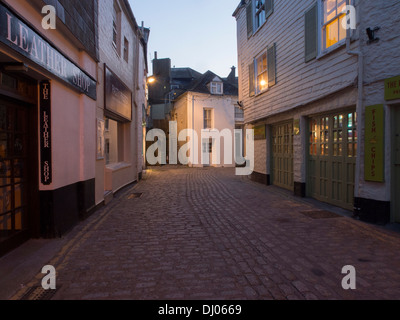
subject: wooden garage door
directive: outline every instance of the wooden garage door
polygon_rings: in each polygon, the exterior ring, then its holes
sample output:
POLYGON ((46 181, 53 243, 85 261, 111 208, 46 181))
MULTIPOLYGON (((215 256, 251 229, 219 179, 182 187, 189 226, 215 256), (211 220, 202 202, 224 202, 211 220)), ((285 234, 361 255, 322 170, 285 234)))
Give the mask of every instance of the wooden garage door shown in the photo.
POLYGON ((354 201, 355 171, 358 142, 357 127, 356 128, 357 118, 355 111, 350 111, 316 117, 310 119, 309 159, 308 168, 308 195, 317 199, 323 201, 351 210, 353 209, 354 201))
POLYGON ((293 157, 293 122, 289 122, 277 125, 272 127, 273 147, 273 163, 272 161, 273 169, 273 184, 290 190, 294 189, 293 157))

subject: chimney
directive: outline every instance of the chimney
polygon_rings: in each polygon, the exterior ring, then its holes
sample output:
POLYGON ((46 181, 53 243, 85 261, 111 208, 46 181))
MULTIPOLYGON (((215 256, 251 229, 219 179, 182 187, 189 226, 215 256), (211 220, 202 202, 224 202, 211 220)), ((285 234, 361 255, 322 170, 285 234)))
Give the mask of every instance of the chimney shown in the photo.
POLYGON ((231 73, 229 75, 227 80, 229 81, 227 82, 234 83, 235 83, 236 79, 236 67, 232 66, 231 71, 231 73))
POLYGON ((158 58, 158 54, 156 50, 154 54, 154 59, 157 60, 158 58))

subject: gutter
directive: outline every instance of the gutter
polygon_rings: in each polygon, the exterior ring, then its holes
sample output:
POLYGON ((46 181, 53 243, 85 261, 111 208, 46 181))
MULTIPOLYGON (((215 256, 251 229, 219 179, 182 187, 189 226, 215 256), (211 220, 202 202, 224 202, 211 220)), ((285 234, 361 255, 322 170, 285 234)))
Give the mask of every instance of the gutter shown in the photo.
MULTIPOLYGON (((360 134, 362 128, 363 120, 362 116, 364 108, 363 104, 364 84, 364 58, 363 54, 360 49, 355 51, 350 49, 351 39, 351 29, 347 29, 346 48, 346 52, 348 55, 357 56, 358 58, 358 96, 356 109, 357 115, 357 130, 360 134)), ((362 135, 358 134, 357 161, 359 163, 358 168, 356 164, 355 181, 355 188, 354 197, 359 196, 359 189, 360 191, 359 183, 361 176, 360 168, 361 168, 360 161, 361 163, 361 136, 362 135)), ((355 212, 359 210, 358 208, 354 208, 355 212)), ((360 38, 358 43, 361 43, 360 38)))

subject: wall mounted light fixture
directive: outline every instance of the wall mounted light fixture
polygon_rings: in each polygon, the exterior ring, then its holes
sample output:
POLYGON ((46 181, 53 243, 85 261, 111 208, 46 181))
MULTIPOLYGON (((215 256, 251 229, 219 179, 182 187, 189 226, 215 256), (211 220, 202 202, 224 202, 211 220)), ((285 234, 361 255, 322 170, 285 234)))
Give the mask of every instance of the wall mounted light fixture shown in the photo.
POLYGON ((379 29, 380 31, 380 27, 375 27, 374 29, 368 28, 366 30, 369 40, 368 39, 368 44, 372 44, 371 43, 379 41, 379 38, 375 36, 375 34, 379 29))

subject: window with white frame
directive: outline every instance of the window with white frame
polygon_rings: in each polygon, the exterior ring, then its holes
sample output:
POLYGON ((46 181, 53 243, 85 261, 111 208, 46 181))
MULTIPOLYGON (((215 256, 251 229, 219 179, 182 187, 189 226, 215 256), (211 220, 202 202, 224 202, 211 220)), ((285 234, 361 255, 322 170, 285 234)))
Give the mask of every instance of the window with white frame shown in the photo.
POLYGON ((267 48, 264 52, 254 59, 252 63, 249 66, 249 96, 253 96, 261 93, 265 91, 269 88, 273 86, 277 83, 276 69, 276 44, 274 43, 267 48))
POLYGON ((323 12, 322 23, 322 32, 323 38, 322 49, 324 50, 329 48, 333 46, 338 43, 343 42, 346 38, 347 32, 342 23, 346 18, 346 12, 342 10, 344 10, 348 4, 349 0, 322 0, 322 8, 323 12))
POLYGON ((217 94, 222 95, 223 93, 223 83, 221 82, 211 82, 210 85, 210 90, 211 94, 217 94))
POLYGON ((267 89, 268 87, 268 69, 267 58, 267 54, 266 52, 263 54, 255 60, 256 66, 256 93, 260 93, 267 89))
POLYGON ((254 14, 255 20, 255 27, 256 31, 260 26, 262 26, 265 21, 266 17, 264 5, 265 5, 265 0, 256 0, 255 3, 255 16, 254 14))
POLYGON ((212 129, 212 110, 210 109, 204 109, 204 129, 212 129))
POLYGON ((129 62, 129 42, 125 36, 124 41, 124 60, 127 62, 129 62))
POLYGON ((248 4, 246 9, 247 21, 247 27, 248 37, 251 37, 266 21, 269 16, 273 13, 274 7, 274 0, 250 0, 248 4))
POLYGON ((120 54, 120 46, 121 46, 120 42, 121 42, 119 34, 120 30, 120 25, 121 21, 120 14, 120 10, 117 3, 114 0, 113 11, 113 17, 112 28, 113 26, 112 33, 113 31, 112 38, 112 43, 115 49, 117 50, 118 54, 120 54))

